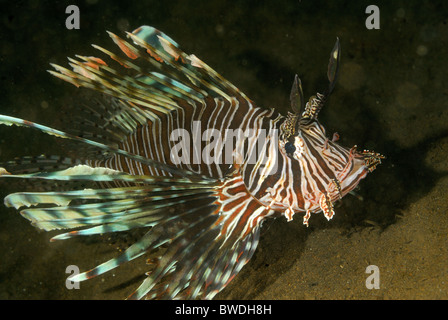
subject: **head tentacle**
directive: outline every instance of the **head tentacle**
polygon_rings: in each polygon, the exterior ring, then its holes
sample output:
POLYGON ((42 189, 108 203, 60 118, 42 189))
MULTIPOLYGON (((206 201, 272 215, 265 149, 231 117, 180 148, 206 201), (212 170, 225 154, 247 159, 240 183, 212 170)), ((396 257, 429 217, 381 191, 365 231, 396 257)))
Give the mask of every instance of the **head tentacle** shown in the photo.
POLYGON ((317 119, 318 114, 321 109, 324 105, 334 88, 336 81, 339 68, 340 60, 340 56, 341 50, 340 45, 339 38, 337 38, 336 42, 331 52, 328 66, 327 75, 329 81, 329 85, 323 94, 317 92, 315 96, 310 97, 309 101, 306 104, 304 113, 302 114, 302 118, 317 119))

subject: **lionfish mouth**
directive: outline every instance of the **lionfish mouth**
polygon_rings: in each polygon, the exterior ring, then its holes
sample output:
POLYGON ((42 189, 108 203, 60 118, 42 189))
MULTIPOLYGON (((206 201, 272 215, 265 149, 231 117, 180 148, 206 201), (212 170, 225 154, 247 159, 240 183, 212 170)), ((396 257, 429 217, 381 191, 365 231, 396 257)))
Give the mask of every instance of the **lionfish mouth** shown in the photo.
POLYGON ((365 166, 366 166, 370 173, 371 172, 375 170, 377 165, 381 164, 381 160, 386 158, 385 156, 375 152, 367 150, 364 150, 361 154, 363 157, 365 166))

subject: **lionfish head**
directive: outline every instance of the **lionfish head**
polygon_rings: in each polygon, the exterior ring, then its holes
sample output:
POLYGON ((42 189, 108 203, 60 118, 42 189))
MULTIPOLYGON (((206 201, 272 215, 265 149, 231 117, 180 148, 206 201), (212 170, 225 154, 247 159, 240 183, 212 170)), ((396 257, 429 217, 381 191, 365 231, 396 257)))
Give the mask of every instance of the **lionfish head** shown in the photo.
POLYGON ((317 116, 333 89, 335 84, 339 67, 340 47, 338 38, 331 53, 329 62, 327 75, 329 80, 329 86, 323 94, 318 93, 305 103, 301 82, 296 74, 290 97, 293 112, 289 112, 287 118, 281 126, 281 138, 283 151, 290 159, 301 162, 302 176, 306 176, 316 182, 319 187, 321 194, 329 195, 331 199, 341 198, 356 187, 361 179, 374 170, 384 157, 380 154, 368 150, 358 151, 356 146, 349 148, 344 147, 335 142, 340 138, 335 132, 331 140, 326 136, 325 128, 319 123, 317 116))

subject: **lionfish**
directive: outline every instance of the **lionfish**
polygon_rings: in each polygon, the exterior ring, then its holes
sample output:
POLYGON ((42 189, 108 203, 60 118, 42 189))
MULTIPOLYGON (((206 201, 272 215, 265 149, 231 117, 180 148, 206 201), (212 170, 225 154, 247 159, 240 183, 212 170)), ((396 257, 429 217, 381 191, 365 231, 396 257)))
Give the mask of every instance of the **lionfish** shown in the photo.
POLYGON ((78 182, 91 183, 93 188, 72 187, 67 190, 12 193, 4 199, 6 207, 22 208, 20 213, 36 227, 45 231, 67 229, 71 231, 57 235, 51 240, 61 240, 81 236, 129 231, 144 228, 143 236, 118 256, 85 272, 72 276, 69 280, 82 281, 102 274, 142 255, 162 251, 158 258, 152 260, 152 270, 129 298, 184 299, 211 299, 229 283, 253 255, 259 240, 262 223, 269 217, 285 216, 289 222, 296 213, 303 213, 303 223, 307 225, 311 214, 322 212, 329 221, 334 215, 333 203, 352 191, 367 174, 375 169, 384 157, 372 151, 341 147, 337 142, 337 134, 330 140, 316 117, 334 88, 340 59, 340 46, 338 38, 331 52, 327 74, 330 86, 322 93, 318 93, 305 103, 300 79, 295 75, 290 97, 292 111, 285 117, 273 109, 259 108, 241 91, 194 55, 185 53, 173 39, 153 27, 143 26, 127 34, 128 41, 110 32, 109 35, 122 52, 121 56, 96 45, 92 46, 110 58, 109 62, 93 56, 76 56, 78 60, 69 58, 71 70, 54 64, 51 74, 76 86, 92 89, 101 93, 98 98, 80 106, 73 121, 75 129, 62 131, 32 122, 4 115, 0 116, 0 124, 33 128, 58 138, 77 142, 90 150, 89 157, 36 156, 4 163, 0 171, 0 178, 30 179, 34 181, 50 180, 57 184, 78 182), (223 156, 223 141, 236 141, 229 161, 203 161, 204 145, 208 141, 208 153, 213 160, 223 156), (189 139, 172 139, 175 129, 199 138, 199 142, 191 146, 189 139), (243 138, 233 135, 238 130, 246 133, 243 138))

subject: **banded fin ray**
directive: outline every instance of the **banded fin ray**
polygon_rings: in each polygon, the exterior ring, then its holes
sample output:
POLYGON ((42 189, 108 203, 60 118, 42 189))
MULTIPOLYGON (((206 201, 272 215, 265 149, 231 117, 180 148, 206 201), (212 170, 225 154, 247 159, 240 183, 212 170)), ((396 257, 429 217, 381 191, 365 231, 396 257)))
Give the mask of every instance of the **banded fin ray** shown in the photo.
POLYGON ((24 173, 29 173, 42 172, 54 170, 59 170, 68 168, 72 166, 82 164, 79 160, 61 156, 55 155, 40 155, 38 156, 26 156, 9 161, 4 162, 0 162, 0 167, 2 167, 9 171, 13 171, 17 174, 24 173))
POLYGON ((71 169, 58 172, 14 175, 2 175, 3 178, 48 179, 81 179, 100 181, 111 179, 135 181, 136 185, 126 188, 90 189, 55 192, 16 193, 8 196, 5 200, 5 204, 18 208, 27 207, 20 212, 37 227, 48 231, 56 229, 76 229, 56 236, 52 240, 62 240, 74 237, 131 230, 137 228, 149 228, 146 234, 122 254, 90 270, 71 278, 72 281, 83 281, 104 273, 163 245, 167 245, 167 250, 142 284, 129 298, 211 298, 225 287, 252 255, 258 243, 259 231, 259 223, 269 213, 263 207, 253 210, 259 204, 245 191, 241 177, 223 181, 213 179, 194 181, 187 178, 140 176, 132 176, 104 168, 92 168, 95 175, 76 175, 86 169, 71 169))
MULTIPOLYGON (((118 222, 123 223, 129 221, 133 222, 144 221, 139 227, 151 226, 162 217, 161 213, 167 210, 171 212, 174 206, 179 206, 192 201, 200 201, 212 195, 210 188, 213 184, 187 182, 181 179, 169 180, 147 178, 145 185, 125 188, 93 189, 76 190, 61 192, 23 192, 10 194, 5 199, 5 206, 18 208, 31 207, 21 210, 21 214, 39 228, 48 231, 55 229, 66 229, 118 222), (83 201, 83 204, 71 204, 72 200, 83 201), (36 207, 45 204, 57 205, 50 207, 36 207)), ((103 229, 99 233, 118 231, 113 228, 106 228, 110 231, 103 229)), ((93 232, 83 231, 82 235, 93 234, 93 232)), ((74 180, 83 176, 72 176, 74 180)), ((22 178, 24 176, 10 176, 22 178)))
POLYGON ((2 115, 0 115, 0 124, 11 126, 14 125, 24 127, 32 128, 47 134, 61 138, 81 142, 94 147, 111 153, 121 155, 132 160, 143 163, 149 166, 161 169, 177 175, 200 178, 198 177, 203 177, 191 171, 182 170, 166 164, 134 154, 114 146, 110 146, 91 140, 77 136, 55 129, 29 121, 13 117, 2 115))
POLYGON ((93 97, 82 95, 77 96, 72 110, 65 111, 65 115, 63 118, 63 127, 66 128, 68 133, 109 145, 118 145, 134 132, 136 127, 145 124, 147 120, 145 114, 138 109, 133 108, 130 104, 123 100, 102 94, 98 94, 93 97))
POLYGON ((56 71, 48 71, 54 75, 79 87, 84 87, 96 90, 119 98, 126 97, 127 101, 147 110, 148 120, 155 121, 157 117, 154 112, 168 113, 180 111, 184 107, 177 101, 182 100, 188 104, 198 103, 203 105, 205 96, 220 97, 230 101, 234 98, 250 101, 245 94, 194 55, 187 54, 179 48, 176 42, 166 35, 153 27, 143 26, 126 35, 135 43, 132 44, 110 32, 107 33, 125 54, 126 58, 121 57, 97 45, 92 45, 126 68, 135 72, 135 76, 131 77, 110 67, 104 60, 93 57, 78 56, 80 61, 72 59, 70 61, 73 71, 57 65, 52 64, 56 71), (140 67, 135 61, 145 61, 153 69, 146 67, 140 67))

